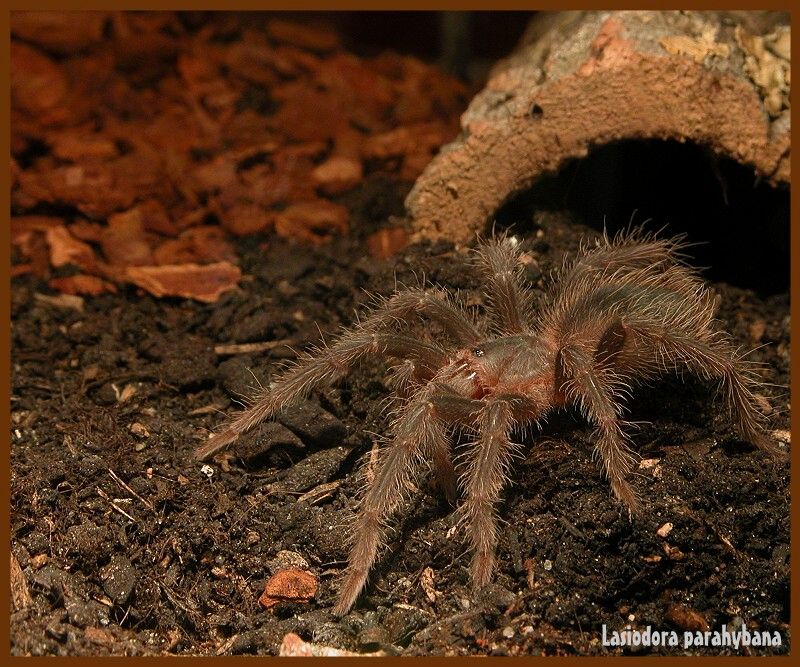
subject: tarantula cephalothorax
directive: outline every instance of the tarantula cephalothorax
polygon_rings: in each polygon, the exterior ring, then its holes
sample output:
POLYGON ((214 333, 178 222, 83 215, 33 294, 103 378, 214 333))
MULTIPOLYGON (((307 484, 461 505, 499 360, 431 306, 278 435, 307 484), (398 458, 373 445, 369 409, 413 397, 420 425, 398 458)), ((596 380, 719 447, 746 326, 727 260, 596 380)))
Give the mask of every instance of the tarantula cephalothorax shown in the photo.
POLYGON ((400 360, 393 377, 399 403, 388 445, 383 448, 365 492, 352 534, 353 541, 335 612, 341 615, 350 609, 363 587, 384 539, 385 523, 402 502, 412 476, 430 465, 449 501, 456 502, 456 477, 464 497, 459 509, 474 553, 471 568, 474 585, 487 584, 494 568, 497 537, 495 510, 516 445, 509 438, 513 428, 537 423, 549 410, 576 404, 596 429, 596 452, 616 497, 633 513, 638 509, 638 498, 626 478, 634 459, 623 431, 622 398, 634 383, 669 370, 687 369, 705 378, 720 380, 728 408, 741 436, 760 448, 779 452, 764 434, 753 391, 757 377, 714 321, 714 297, 694 271, 681 262, 681 242, 633 232, 586 247, 558 273, 545 308, 533 315, 529 294, 521 283, 519 250, 515 238, 499 237, 482 244, 476 252, 477 264, 485 279, 489 328, 476 323, 438 287, 402 289, 383 301, 331 345, 309 353, 254 400, 253 404, 195 452, 204 460, 236 439, 239 435, 320 385, 331 382, 369 355, 400 360), (402 333, 424 317, 436 322, 450 343, 402 333), (454 466, 449 437, 451 428, 462 428, 472 435, 460 465, 454 466))

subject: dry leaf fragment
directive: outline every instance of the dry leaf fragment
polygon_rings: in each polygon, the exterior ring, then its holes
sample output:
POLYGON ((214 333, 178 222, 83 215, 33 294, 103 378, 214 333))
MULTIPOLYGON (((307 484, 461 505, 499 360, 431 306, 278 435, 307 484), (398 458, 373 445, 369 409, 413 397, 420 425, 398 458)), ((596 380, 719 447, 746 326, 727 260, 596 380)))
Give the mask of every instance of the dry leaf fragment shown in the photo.
POLYGON ((302 602, 308 601, 316 595, 318 584, 317 578, 308 571, 293 567, 289 567, 278 571, 267 581, 264 591, 258 602, 265 608, 270 608, 283 601, 302 602))
POLYGON ((222 293, 235 287, 241 278, 241 272, 238 267, 226 261, 205 265, 191 264, 153 266, 131 266, 126 269, 124 275, 125 279, 157 297, 172 296, 191 298, 208 303, 216 302, 222 293))

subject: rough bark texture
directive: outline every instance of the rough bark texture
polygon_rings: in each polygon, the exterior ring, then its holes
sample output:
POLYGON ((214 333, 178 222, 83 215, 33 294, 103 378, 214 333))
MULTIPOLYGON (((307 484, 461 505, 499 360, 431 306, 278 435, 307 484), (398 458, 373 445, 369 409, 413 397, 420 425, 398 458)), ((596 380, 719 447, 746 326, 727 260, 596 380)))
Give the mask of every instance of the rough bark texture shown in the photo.
POLYGON ((418 237, 446 237, 464 244, 489 223, 496 210, 514 194, 532 184, 540 174, 558 169, 566 159, 584 157, 592 146, 625 139, 669 139, 701 143, 717 154, 750 166, 767 181, 776 184, 790 182, 789 64, 789 18, 778 12, 675 12, 629 11, 625 12, 569 12, 545 14, 533 20, 517 50, 495 67, 484 90, 476 96, 462 118, 462 134, 430 163, 407 198, 406 207, 418 237))

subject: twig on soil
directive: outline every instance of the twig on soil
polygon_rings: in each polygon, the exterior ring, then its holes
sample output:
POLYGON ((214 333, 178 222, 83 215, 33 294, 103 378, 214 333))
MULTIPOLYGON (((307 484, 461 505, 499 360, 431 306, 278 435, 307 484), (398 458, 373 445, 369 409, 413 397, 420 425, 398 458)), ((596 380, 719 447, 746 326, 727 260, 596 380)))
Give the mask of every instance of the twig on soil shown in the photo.
MULTIPOLYGON (((154 514, 158 517, 158 513, 152 503, 144 499, 138 494, 128 485, 121 479, 118 476, 112 469, 109 469, 109 474, 114 481, 138 500, 154 514)), ((160 516, 159 521, 160 523, 160 516)))
POLYGON ((278 347, 289 346, 297 342, 293 339, 278 339, 280 340, 258 342, 256 343, 232 344, 221 344, 214 347, 214 352, 219 355, 231 355, 242 354, 266 351, 274 349, 278 347))
POLYGON ((116 505, 115 500, 111 499, 100 487, 96 487, 97 493, 103 498, 108 501, 113 509, 121 514, 127 518, 134 523, 137 523, 136 519, 126 512, 121 508, 116 505))

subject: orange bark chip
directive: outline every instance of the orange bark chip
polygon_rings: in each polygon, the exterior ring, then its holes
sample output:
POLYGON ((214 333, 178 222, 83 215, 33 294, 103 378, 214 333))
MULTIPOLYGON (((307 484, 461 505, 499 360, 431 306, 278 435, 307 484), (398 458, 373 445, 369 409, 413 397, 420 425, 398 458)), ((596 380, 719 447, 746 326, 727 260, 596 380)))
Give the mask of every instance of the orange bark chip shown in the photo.
POLYGON ((315 168, 312 172, 312 176, 316 184, 323 193, 330 195, 337 195, 349 191, 359 184, 363 178, 363 170, 361 162, 354 158, 339 156, 333 156, 315 168))
POLYGON ((294 567, 289 567, 276 572, 267 582, 263 593, 259 599, 259 603, 265 608, 270 608, 283 601, 300 602, 307 602, 316 595, 318 584, 317 578, 310 572, 294 567))
POLYGON ((152 252, 146 238, 142 213, 138 206, 126 211, 111 215, 108 220, 108 226, 103 230, 100 241, 105 256, 112 264, 125 265, 148 265, 153 263, 152 252))
POLYGON ((64 294, 76 295, 80 294, 93 295, 98 295, 105 292, 116 293, 117 291, 114 285, 95 276, 83 274, 77 274, 72 276, 51 279, 48 283, 50 287, 64 294))
POLYGON ((348 227, 349 212, 347 208, 324 199, 295 203, 276 215, 275 224, 276 232, 281 236, 319 244, 329 241, 333 232, 347 233, 348 227))
POLYGON ((62 68, 39 51, 24 44, 14 41, 11 45, 11 81, 10 85, 12 106, 21 111, 32 113, 42 112, 52 108, 59 103, 67 92, 68 84, 66 76, 62 68))
POLYGON ((87 270, 93 270, 96 266, 96 260, 92 248, 87 244, 74 238, 64 226, 50 227, 44 232, 50 252, 50 262, 52 266, 59 267, 68 264, 73 264, 87 270))
POLYGON ((324 27, 308 25, 273 18, 267 25, 267 33, 273 40, 317 52, 327 52, 338 48, 340 44, 338 33, 324 27))
POLYGON ((235 287, 241 278, 241 270, 236 266, 226 261, 206 265, 190 264, 155 266, 129 266, 125 272, 125 279, 157 297, 174 296, 190 298, 207 303, 216 302, 222 293, 235 287))
POLYGON ((219 213, 220 220, 223 227, 233 234, 239 236, 244 236, 257 233, 265 230, 272 224, 274 215, 257 204, 251 203, 240 203, 234 205, 219 213))
POLYGON ((366 241, 369 252, 375 259, 388 259, 408 244, 408 234, 403 228, 394 228, 392 229, 381 229, 370 236, 366 241))
POLYGON ((108 11, 15 11, 11 13, 11 31, 16 36, 40 46, 50 51, 64 55, 75 53, 102 40, 104 28, 109 15, 108 11))

